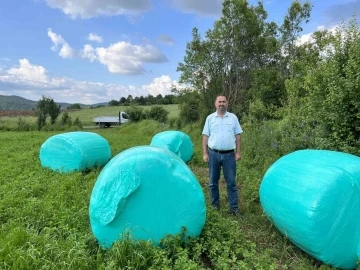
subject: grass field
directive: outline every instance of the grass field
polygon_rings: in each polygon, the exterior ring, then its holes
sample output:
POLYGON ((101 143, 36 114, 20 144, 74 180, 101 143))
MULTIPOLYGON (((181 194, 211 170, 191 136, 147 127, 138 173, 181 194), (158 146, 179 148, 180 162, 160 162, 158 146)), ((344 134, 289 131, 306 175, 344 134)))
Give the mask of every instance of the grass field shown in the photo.
MULTIPOLYGON (((91 192, 101 169, 94 169, 85 173, 77 172, 62 174, 41 167, 39 156, 40 147, 45 140, 59 132, 0 132, 1 149, 0 170, 0 269, 225 269, 332 269, 307 255, 291 243, 276 230, 262 213, 259 202, 247 202, 248 198, 244 199, 246 188, 242 182, 241 166, 239 166, 239 185, 241 189, 241 210, 244 215, 239 219, 230 215, 227 206, 225 184, 221 183, 221 193, 222 207, 219 213, 209 207, 209 197, 207 185, 207 169, 201 161, 201 141, 199 126, 192 126, 185 130, 191 137, 195 146, 194 161, 189 165, 202 186, 207 204, 207 217, 205 226, 200 237, 184 242, 178 237, 170 237, 164 243, 162 248, 153 247, 150 242, 133 243, 128 237, 117 243, 109 250, 101 250, 91 232, 88 209, 91 192)), ((93 131, 104 137, 110 144, 113 156, 130 147, 141 145, 148 145, 155 134, 168 129, 169 126, 152 121, 145 121, 137 124, 133 123, 110 129, 97 129, 93 131)), ((248 140, 244 134, 244 145, 248 140)))
MULTIPOLYGON (((92 121, 93 117, 102 116, 118 116, 118 112, 121 111, 125 111, 130 107, 126 106, 113 106, 109 107, 102 107, 91 109, 84 109, 76 111, 69 112, 69 116, 70 115, 72 119, 79 118, 81 122, 85 125, 93 125, 92 121)), ((169 118, 173 118, 178 117, 179 113, 179 109, 177 104, 173 104, 171 105, 160 105, 163 107, 169 112, 168 117, 169 118)), ((146 110, 151 108, 151 106, 150 106, 138 106, 146 110)), ((61 118, 61 115, 58 117, 61 118)))
MULTIPOLYGON (((86 126, 91 126, 95 124, 92 121, 93 118, 99 116, 118 116, 119 111, 126 111, 130 106, 108 106, 106 107, 101 107, 92 109, 88 108, 80 110, 69 111, 68 113, 72 120, 79 118, 82 124, 86 126)), ((37 119, 33 116, 24 116, 18 117, 20 116, 13 117, 8 116, 4 117, 0 117, 0 128, 7 130, 14 130, 17 126, 20 118, 22 119, 31 125, 35 125, 37 119)), ((163 107, 169 112, 168 117, 169 119, 179 117, 179 108, 177 104, 172 104, 170 105, 160 105, 163 107)), ((150 109, 153 106, 138 106, 146 110, 150 109)), ((62 113, 56 118, 58 123, 62 117, 63 113, 62 113)))

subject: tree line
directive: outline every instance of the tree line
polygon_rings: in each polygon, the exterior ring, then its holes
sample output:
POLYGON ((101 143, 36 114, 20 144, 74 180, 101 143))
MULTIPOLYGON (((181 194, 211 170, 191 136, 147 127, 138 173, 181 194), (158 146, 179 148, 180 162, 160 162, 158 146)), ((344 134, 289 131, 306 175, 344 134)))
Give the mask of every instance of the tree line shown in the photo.
POLYGON ((119 101, 115 100, 111 100, 109 103, 109 106, 128 106, 137 105, 141 106, 150 105, 161 105, 176 104, 176 96, 171 94, 163 96, 162 94, 158 94, 158 95, 154 97, 153 95, 143 96, 144 95, 132 97, 134 96, 128 94, 127 98, 123 97, 121 97, 119 101))
POLYGON ((308 42, 300 43, 299 38, 305 24, 310 21, 312 7, 310 2, 293 1, 280 25, 270 20, 262 2, 252 6, 246 0, 224 0, 222 14, 203 38, 196 27, 192 32, 192 40, 187 43, 186 52, 183 60, 176 69, 180 72, 180 83, 187 85, 187 89, 177 89, 179 97, 182 115, 191 122, 199 120, 203 121, 206 115, 214 110, 215 96, 219 93, 225 93, 229 101, 229 110, 237 114, 242 123, 262 125, 265 121, 277 121, 283 130, 278 134, 290 134, 296 141, 296 148, 315 148, 339 150, 360 155, 360 72, 360 39, 359 28, 355 18, 349 22, 343 22, 333 32, 325 29, 314 32, 308 42))

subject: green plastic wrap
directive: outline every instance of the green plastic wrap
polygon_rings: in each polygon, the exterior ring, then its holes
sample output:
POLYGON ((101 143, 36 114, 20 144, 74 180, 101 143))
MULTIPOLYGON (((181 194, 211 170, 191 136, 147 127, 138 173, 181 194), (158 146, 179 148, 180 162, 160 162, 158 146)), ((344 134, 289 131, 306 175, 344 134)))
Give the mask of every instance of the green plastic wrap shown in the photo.
POLYGON ((180 131, 165 131, 155 135, 152 139, 150 146, 160 147, 167 149, 172 152, 179 156, 184 162, 190 161, 193 155, 194 151, 194 147, 190 137, 186 134, 180 131))
POLYGON ((55 135, 49 138, 41 145, 40 152, 40 157, 41 165, 50 169, 64 173, 75 171, 83 171, 98 166, 104 166, 111 158, 111 150, 108 142, 106 139, 95 133, 87 132, 69 132, 66 133, 55 135))
POLYGON ((340 152, 320 150, 300 150, 287 155, 276 161, 267 171, 260 186, 260 196, 261 204, 266 215, 280 232, 289 238, 293 243, 312 256, 325 263, 341 269, 355 269, 360 255, 360 157, 340 152))
POLYGON ((95 184, 91 195, 89 211, 91 227, 93 233, 102 247, 109 248, 117 240, 122 238, 124 233, 128 231, 134 240, 152 240, 154 245, 158 245, 160 240, 166 236, 181 233, 182 227, 186 228, 187 236, 196 237, 201 233, 206 217, 206 208, 204 195, 202 189, 195 176, 185 163, 176 155, 168 150, 150 146, 138 146, 126 150, 117 155, 104 167, 95 184))

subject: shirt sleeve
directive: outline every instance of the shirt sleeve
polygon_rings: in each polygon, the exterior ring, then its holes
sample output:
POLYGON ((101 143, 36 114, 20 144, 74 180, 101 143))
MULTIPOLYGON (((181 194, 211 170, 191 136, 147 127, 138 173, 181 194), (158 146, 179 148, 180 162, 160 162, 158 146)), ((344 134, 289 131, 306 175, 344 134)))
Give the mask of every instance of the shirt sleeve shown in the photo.
POLYGON ((241 127, 238 119, 236 115, 234 113, 233 117, 234 116, 235 125, 234 134, 237 135, 243 132, 243 131, 241 127))
POLYGON ((209 115, 206 119, 202 133, 204 135, 208 136, 208 137, 210 136, 209 121, 209 115))

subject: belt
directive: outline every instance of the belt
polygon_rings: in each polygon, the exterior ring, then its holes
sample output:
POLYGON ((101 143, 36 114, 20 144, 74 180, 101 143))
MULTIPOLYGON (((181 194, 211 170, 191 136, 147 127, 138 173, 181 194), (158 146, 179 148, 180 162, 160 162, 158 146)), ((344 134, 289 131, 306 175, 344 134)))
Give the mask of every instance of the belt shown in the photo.
POLYGON ((210 150, 221 154, 225 154, 229 153, 234 152, 234 149, 230 150, 218 150, 209 148, 210 150))

